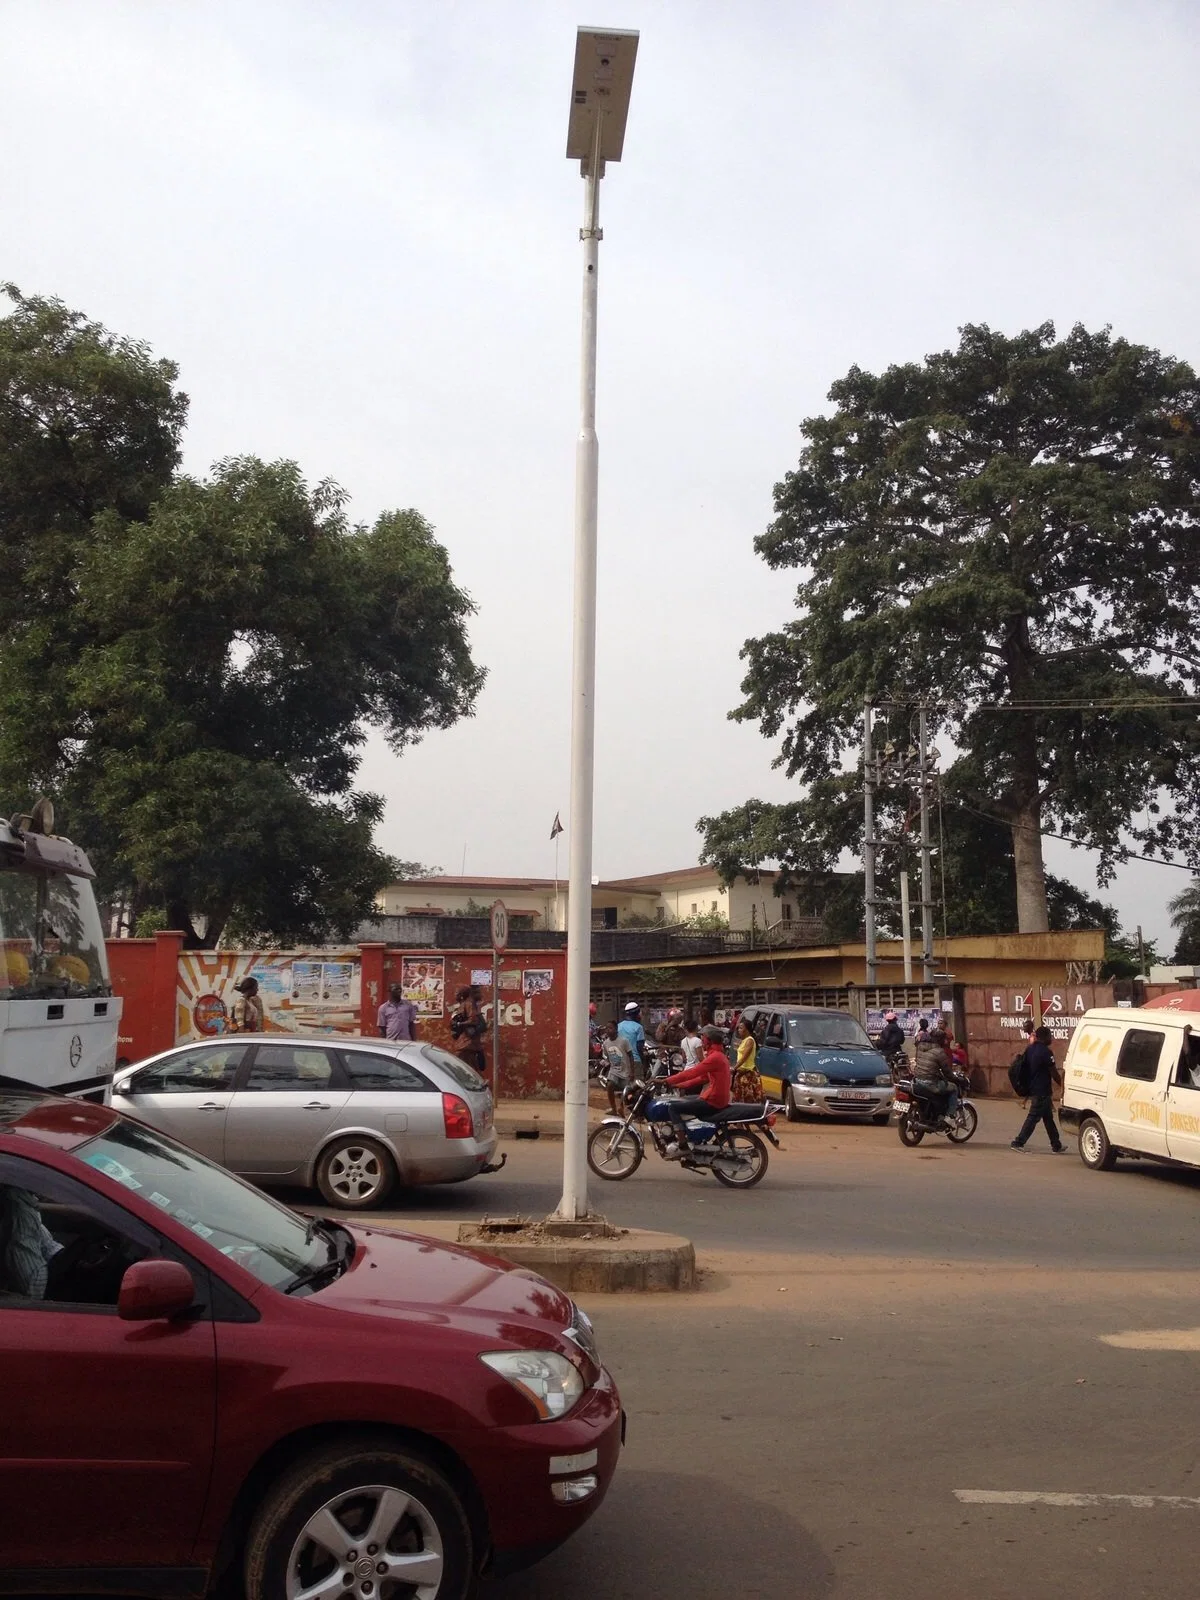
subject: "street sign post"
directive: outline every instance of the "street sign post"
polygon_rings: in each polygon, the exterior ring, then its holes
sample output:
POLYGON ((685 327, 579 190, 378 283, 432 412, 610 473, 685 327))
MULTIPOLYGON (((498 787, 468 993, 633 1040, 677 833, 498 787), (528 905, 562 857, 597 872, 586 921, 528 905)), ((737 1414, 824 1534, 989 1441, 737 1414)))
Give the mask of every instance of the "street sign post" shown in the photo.
POLYGON ((493 954, 492 971, 492 1016, 493 1050, 492 1085, 494 1099, 498 1100, 500 1076, 500 1005, 498 987, 498 957, 507 947, 509 931, 508 911, 502 901, 497 900, 492 906, 490 916, 491 937, 493 954))

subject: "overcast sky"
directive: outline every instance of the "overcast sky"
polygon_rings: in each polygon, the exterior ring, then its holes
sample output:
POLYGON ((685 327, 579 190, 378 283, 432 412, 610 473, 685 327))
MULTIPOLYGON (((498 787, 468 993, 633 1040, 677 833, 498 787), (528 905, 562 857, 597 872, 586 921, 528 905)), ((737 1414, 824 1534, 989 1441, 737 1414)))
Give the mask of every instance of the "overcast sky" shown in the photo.
MULTIPOLYGON (((563 155, 576 24, 637 28, 642 34, 624 158, 603 183, 600 334, 601 542, 595 871, 609 877, 695 863, 698 815, 790 791, 757 729, 725 720, 739 696, 741 642, 788 616, 794 583, 765 571, 751 544, 772 514, 772 486, 798 459, 798 425, 853 362, 873 370, 955 344, 959 324, 981 320, 1010 333, 1052 318, 1064 332, 1077 319, 1200 361, 1200 9, 1193 0, 877 0, 628 0, 595 14, 559 0, 0 0, 5 66, 0 271, 27 292, 55 295, 179 362, 192 405, 185 464, 197 473, 232 452, 295 458, 312 480, 333 476, 351 492, 355 516, 411 504, 431 519, 478 606, 473 649, 491 673, 475 717, 396 760, 373 743, 361 777, 389 800, 382 844, 402 856, 480 874, 552 874, 551 819, 568 808, 568 697, 582 181, 563 155)), ((1137 866, 1109 892, 1127 921, 1167 937, 1164 901, 1188 881, 1183 873, 1137 866)), ((1049 865, 1094 888, 1088 856, 1050 843, 1049 865)))

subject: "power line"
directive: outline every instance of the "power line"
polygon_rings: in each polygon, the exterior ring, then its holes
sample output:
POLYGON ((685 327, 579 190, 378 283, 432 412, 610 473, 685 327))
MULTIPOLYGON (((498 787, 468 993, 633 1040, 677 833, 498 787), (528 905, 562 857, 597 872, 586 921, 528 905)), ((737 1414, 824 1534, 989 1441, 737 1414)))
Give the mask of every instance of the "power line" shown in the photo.
MULTIPOLYGON (((1128 851, 1123 851, 1121 860, 1136 860, 1151 864, 1183 870, 1200 877, 1200 868, 1177 862, 1151 857, 1128 851)), ((1005 819, 978 809, 957 798, 947 796, 947 803, 980 818, 1001 826, 1010 826, 1009 822, 1005 819)), ((1078 848, 1095 848, 1080 840, 1040 829, 1041 837, 1054 839, 1078 848)))

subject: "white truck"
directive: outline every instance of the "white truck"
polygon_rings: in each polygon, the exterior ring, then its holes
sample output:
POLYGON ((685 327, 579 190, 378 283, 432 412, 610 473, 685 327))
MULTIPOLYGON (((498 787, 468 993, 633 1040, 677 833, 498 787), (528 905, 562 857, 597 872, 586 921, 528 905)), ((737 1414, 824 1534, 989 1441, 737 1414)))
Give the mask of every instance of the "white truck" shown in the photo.
POLYGON ((103 931, 93 889, 94 870, 82 849, 53 833, 53 810, 40 800, 31 815, 0 822, 0 1079, 91 1098, 102 1098, 111 1081, 116 1055, 122 1001, 112 993, 103 931))

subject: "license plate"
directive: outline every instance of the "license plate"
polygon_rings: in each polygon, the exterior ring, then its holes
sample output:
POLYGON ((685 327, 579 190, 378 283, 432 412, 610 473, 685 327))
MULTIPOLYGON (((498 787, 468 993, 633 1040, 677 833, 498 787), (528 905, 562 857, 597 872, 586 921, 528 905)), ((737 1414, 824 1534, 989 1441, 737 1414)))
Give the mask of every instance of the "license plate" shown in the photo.
POLYGON ((874 1097, 869 1091, 862 1091, 848 1090, 837 1093, 834 1098, 839 1101, 846 1101, 860 1103, 873 1101, 874 1097))

